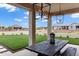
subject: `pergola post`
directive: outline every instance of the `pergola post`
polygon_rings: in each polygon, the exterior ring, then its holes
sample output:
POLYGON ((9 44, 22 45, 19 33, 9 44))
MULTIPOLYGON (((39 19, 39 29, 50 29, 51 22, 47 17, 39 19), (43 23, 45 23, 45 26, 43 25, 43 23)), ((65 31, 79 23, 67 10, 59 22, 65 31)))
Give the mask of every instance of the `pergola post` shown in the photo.
POLYGON ((35 43, 36 35, 35 36, 36 29, 36 27, 35 29, 36 25, 35 22, 36 24, 35 19, 35 12, 34 11, 30 11, 29 14, 29 46, 32 45, 36 44, 35 43))
POLYGON ((52 16, 49 16, 48 19, 48 30, 47 31, 48 35, 47 33, 48 37, 48 41, 50 38, 50 34, 52 31, 52 16))

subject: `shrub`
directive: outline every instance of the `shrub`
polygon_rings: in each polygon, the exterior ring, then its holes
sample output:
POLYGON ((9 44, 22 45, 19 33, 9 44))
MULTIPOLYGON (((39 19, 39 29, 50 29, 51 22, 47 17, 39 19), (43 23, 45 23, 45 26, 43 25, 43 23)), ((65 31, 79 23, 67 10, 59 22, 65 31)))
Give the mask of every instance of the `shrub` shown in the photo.
POLYGON ((20 35, 23 35, 23 33, 20 33, 20 35))
POLYGON ((69 38, 68 34, 66 37, 67 38, 69 38))
POLYGON ((62 36, 58 36, 61 38, 62 38, 62 36))
POLYGON ((2 33, 2 35, 5 35, 5 33, 2 33))

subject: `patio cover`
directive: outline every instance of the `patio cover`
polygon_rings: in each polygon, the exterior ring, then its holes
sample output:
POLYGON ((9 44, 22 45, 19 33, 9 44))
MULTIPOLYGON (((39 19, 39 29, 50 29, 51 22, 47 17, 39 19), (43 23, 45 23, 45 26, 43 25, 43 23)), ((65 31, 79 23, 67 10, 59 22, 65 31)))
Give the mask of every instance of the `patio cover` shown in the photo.
MULTIPOLYGON (((74 13, 75 13, 79 12, 79 3, 61 3, 61 12, 65 14, 74 13)), ((58 15, 59 9, 59 3, 51 3, 51 11, 50 15, 54 16, 52 15, 58 15)), ((32 3, 11 3, 11 4, 19 7, 26 8, 30 10, 34 9, 32 7, 32 3)), ((49 10, 49 7, 44 7, 46 8, 43 8, 44 13, 47 14, 48 14, 49 10)), ((40 8, 41 10, 40 2, 39 4, 35 6, 35 10, 38 11, 40 8)), ((45 5, 45 4, 44 3, 44 5, 45 5)))

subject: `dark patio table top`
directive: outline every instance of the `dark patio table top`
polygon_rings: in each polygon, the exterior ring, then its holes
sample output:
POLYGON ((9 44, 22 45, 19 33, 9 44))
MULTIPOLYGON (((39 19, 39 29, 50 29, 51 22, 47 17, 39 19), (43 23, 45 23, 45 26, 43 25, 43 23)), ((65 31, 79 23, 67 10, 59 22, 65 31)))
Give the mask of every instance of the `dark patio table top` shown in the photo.
POLYGON ((30 46, 25 49, 27 49, 31 51, 36 52, 36 53, 45 55, 49 56, 53 56, 57 54, 68 42, 69 41, 61 40, 57 40, 56 38, 55 43, 54 45, 49 43, 49 40, 41 42, 42 43, 38 43, 34 45, 30 46))

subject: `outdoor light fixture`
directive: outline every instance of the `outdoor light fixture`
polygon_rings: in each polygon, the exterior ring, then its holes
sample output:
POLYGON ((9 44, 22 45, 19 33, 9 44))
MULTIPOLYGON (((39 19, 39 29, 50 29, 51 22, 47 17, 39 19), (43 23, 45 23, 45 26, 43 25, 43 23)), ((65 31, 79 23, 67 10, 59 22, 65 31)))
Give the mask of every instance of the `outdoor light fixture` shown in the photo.
MULTIPOLYGON (((39 17, 40 15, 39 19, 44 20, 45 19, 49 19, 47 18, 49 17, 51 8, 51 4, 47 3, 34 3, 33 6, 35 7, 36 6, 40 6, 40 10, 38 11, 39 17), (49 7, 48 14, 47 16, 48 16, 48 17, 47 17, 44 16, 44 10, 43 9, 47 7, 49 7)), ((35 8, 32 9, 35 10, 35 8)), ((37 17, 37 19, 38 19, 38 18, 37 17)))
POLYGON ((56 21, 59 25, 60 24, 64 22, 64 15, 61 11, 61 3, 59 3, 59 12, 57 16, 56 17, 56 21))

